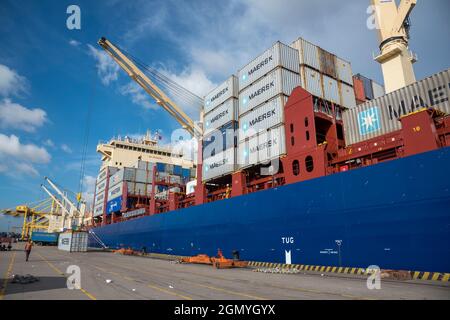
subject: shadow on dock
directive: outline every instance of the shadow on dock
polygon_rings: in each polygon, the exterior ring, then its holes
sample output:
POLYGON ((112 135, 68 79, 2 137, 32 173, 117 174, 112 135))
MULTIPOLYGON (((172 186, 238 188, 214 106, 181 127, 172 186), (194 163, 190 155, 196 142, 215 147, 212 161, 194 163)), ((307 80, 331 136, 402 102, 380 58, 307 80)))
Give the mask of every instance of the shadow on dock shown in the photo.
MULTIPOLYGON (((66 278, 56 276, 54 277, 37 277, 39 281, 31 283, 24 284, 18 283, 13 283, 12 278, 8 278, 8 282, 5 295, 10 295, 20 293, 35 292, 49 290, 59 289, 63 288, 67 288, 66 282, 66 278)), ((0 278, 0 287, 1 289, 5 279, 0 278)))

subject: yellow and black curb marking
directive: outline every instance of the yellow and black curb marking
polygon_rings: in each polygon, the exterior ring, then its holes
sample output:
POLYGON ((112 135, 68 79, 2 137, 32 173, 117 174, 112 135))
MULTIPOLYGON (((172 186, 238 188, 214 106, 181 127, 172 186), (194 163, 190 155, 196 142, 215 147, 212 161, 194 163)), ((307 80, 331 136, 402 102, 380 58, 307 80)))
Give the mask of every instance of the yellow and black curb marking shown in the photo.
POLYGON ((418 272, 411 272, 412 279, 417 280, 429 280, 436 281, 449 282, 450 277, 450 273, 446 273, 426 272, 420 272, 416 271, 418 272))
MULTIPOLYGON (((271 268, 288 269, 296 269, 300 271, 321 272, 330 273, 364 275, 366 274, 366 269, 361 268, 343 267, 321 266, 299 265, 293 264, 289 265, 277 263, 257 262, 250 261, 248 266, 255 267, 271 268)), ((410 274, 412 280, 421 280, 449 282, 450 280, 450 273, 423 272, 406 271, 410 274)))
MULTIPOLYGON (((301 271, 344 274, 362 275, 366 275, 366 269, 362 268, 343 267, 327 266, 320 266, 302 265, 294 264, 288 265, 279 263, 259 262, 249 261, 248 265, 251 267, 270 268, 275 268, 291 270, 294 269, 301 271)), ((411 280, 420 280, 433 281, 450 282, 450 273, 427 272, 409 271, 405 271, 410 274, 411 280)), ((167 254, 149 253, 144 255, 145 257, 169 260, 179 260, 186 257, 182 256, 178 256, 167 254)), ((386 270, 382 270, 383 273, 386 270)))

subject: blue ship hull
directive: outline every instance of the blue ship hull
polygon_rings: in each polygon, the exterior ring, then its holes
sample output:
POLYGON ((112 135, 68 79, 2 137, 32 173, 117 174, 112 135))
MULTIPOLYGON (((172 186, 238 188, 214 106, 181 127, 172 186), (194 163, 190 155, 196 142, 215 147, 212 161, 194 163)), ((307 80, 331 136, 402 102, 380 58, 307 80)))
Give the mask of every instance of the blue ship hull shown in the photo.
POLYGON ((145 247, 150 252, 189 256, 201 253, 215 255, 220 247, 227 257, 231 257, 232 250, 238 250, 242 260, 284 263, 290 251, 292 264, 357 267, 365 268, 373 264, 388 269, 442 272, 450 272, 450 147, 439 150, 333 175, 203 205, 100 227, 92 229, 107 246, 114 248, 125 246, 139 250, 145 247))

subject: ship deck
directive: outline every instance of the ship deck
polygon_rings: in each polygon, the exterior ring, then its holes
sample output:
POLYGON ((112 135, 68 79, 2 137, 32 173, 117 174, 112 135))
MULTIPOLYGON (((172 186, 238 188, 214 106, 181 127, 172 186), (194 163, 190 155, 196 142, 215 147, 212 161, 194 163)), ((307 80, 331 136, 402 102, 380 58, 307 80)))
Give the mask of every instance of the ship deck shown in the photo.
POLYGON ((25 255, 22 249, 24 244, 15 244, 12 252, 0 252, 0 299, 11 300, 37 299, 50 300, 69 299, 78 300, 103 299, 137 300, 197 300, 201 299, 216 300, 263 300, 267 299, 304 300, 337 300, 432 299, 450 299, 450 283, 433 282, 382 280, 380 290, 369 290, 366 285, 367 280, 364 276, 315 273, 285 274, 274 274, 254 272, 250 269, 236 269, 216 270, 210 266, 177 264, 172 261, 134 256, 125 256, 112 253, 95 251, 84 253, 69 253, 60 251, 55 247, 33 247, 29 262, 25 262, 25 255), (82 290, 67 290, 65 270, 71 265, 80 266, 82 290), (13 275, 30 274, 40 279, 38 282, 27 284, 11 283, 9 278, 13 275))

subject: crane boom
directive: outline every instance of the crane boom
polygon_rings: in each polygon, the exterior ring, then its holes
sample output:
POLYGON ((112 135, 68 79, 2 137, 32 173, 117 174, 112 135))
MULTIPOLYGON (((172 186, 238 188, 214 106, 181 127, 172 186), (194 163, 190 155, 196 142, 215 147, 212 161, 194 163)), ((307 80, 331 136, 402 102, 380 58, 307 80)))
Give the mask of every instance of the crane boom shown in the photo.
POLYGON ((41 185, 42 189, 56 202, 58 206, 59 206, 68 214, 66 215, 70 215, 70 213, 66 208, 52 193, 43 185, 41 185))
POLYGON ((132 60, 127 57, 124 53, 108 40, 103 37, 97 42, 112 58, 121 68, 155 100, 157 104, 162 107, 182 125, 182 127, 195 137, 201 137, 203 129, 199 126, 175 103, 153 82, 148 78, 146 74, 139 69, 132 60))
POLYGON ((71 200, 52 182, 48 177, 45 177, 45 179, 56 192, 63 198, 66 203, 68 203, 71 208, 71 212, 75 213, 79 213, 79 212, 75 204, 73 204, 71 200))

